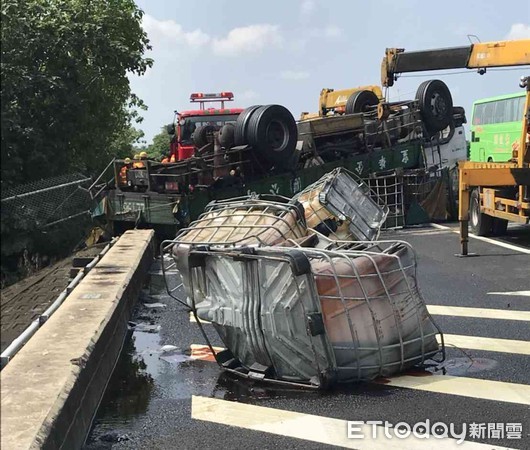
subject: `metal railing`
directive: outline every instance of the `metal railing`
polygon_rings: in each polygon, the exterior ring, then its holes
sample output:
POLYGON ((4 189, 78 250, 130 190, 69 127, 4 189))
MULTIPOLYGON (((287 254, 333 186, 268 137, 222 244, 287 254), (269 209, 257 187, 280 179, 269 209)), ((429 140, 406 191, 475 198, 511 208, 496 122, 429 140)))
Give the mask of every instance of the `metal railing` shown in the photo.
POLYGON ((94 267, 116 242, 118 238, 114 238, 90 263, 80 270, 76 277, 75 277, 48 308, 41 314, 16 338, 9 345, 0 355, 0 368, 3 369, 16 354, 29 340, 37 331, 52 315, 61 305, 73 290, 81 281, 88 272, 94 267))

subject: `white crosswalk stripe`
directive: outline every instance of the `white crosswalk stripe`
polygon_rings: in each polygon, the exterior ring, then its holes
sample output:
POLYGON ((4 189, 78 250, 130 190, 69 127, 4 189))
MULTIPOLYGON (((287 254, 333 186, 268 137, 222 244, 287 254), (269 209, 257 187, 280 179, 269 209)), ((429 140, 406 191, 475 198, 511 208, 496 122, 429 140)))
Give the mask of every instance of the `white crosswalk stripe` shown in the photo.
MULTIPOLYGON (((483 290, 484 307, 477 305, 465 305, 465 297, 461 305, 427 305, 429 313, 450 332, 443 334, 447 355, 444 371, 410 371, 386 378, 381 378, 355 388, 351 405, 338 405, 335 417, 318 416, 330 411, 328 402, 322 409, 317 402, 290 402, 289 397, 267 400, 269 395, 249 394, 245 391, 242 397, 251 399, 241 401, 238 393, 230 392, 227 397, 239 400, 228 400, 198 396, 192 396, 191 415, 193 419, 300 440, 300 447, 314 443, 361 449, 479 448, 492 449, 501 443, 523 448, 530 436, 523 423, 522 440, 506 441, 483 435, 489 444, 476 442, 468 429, 467 441, 461 444, 450 438, 424 440, 411 436, 406 440, 386 438, 381 431, 372 439, 349 439, 347 420, 374 420, 374 412, 391 419, 397 416, 422 420, 422 417, 456 419, 470 423, 476 421, 519 422, 526 416, 518 412, 529 410, 530 402, 530 386, 527 375, 521 374, 530 359, 530 335, 523 330, 529 330, 530 310, 522 302, 530 296, 527 284, 505 282, 505 286, 492 284, 489 290, 483 290), (380 406, 372 404, 374 391, 378 395, 373 402, 381 400, 380 406), (508 301, 516 308, 511 309, 508 301)), ((514 253, 517 257, 530 254, 529 248, 476 236, 469 236, 484 248, 485 242, 498 247, 494 254, 514 253)), ((445 234, 459 232, 445 226, 433 225, 433 228, 409 231, 405 234, 434 240, 445 234)), ((195 346, 191 357, 211 361, 208 357, 209 348, 195 346)), ((360 425, 365 436, 371 435, 372 427, 360 425)), ((190 313, 189 322, 197 322, 196 318, 190 313)), ((444 299, 450 303, 452 297, 449 293, 444 299)), ((216 353, 224 348, 214 347, 216 353)), ((204 324, 211 323, 204 320, 199 321, 204 324)))
POLYGON ((511 296, 517 296, 530 297, 530 291, 526 290, 528 291, 523 291, 503 292, 488 292, 488 295, 492 295, 511 296))
POLYGON ((428 305, 428 310, 431 314, 436 315, 479 318, 499 320, 530 321, 530 311, 509 310, 478 308, 453 306, 435 305, 428 305))
POLYGON ((406 448, 411 450, 460 448, 469 449, 493 449, 497 448, 490 445, 467 441, 458 444, 456 439, 451 438, 431 439, 427 441, 412 434, 407 439, 387 439, 380 425, 374 437, 371 425, 361 425, 361 431, 364 436, 362 440, 348 438, 348 425, 346 420, 308 414, 229 401, 216 398, 209 398, 193 395, 191 415, 193 419, 200 420, 257 431, 263 432, 325 444, 355 449, 402 449, 406 448))
MULTIPOLYGON (((483 241, 494 245, 512 250, 526 254, 530 254, 530 249, 520 246, 511 244, 501 241, 482 236, 478 236, 471 233, 470 232, 469 237, 474 239, 483 241)), ((453 229, 449 227, 431 222, 430 226, 439 229, 448 231, 454 233, 458 234, 461 232, 457 229, 453 229)))
MULTIPOLYGON (((193 312, 190 311, 189 315, 189 319, 191 323, 197 323, 197 321, 193 313, 193 312)), ((212 322, 210 322, 206 320, 202 319, 199 318, 199 322, 204 324, 208 324, 212 322)))
MULTIPOLYGON (((428 305, 428 310, 431 314, 436 315, 481 318, 499 320, 530 321, 530 311, 510 310, 506 310, 482 308, 462 307, 454 306, 432 305, 428 305)), ((196 320, 192 312, 189 313, 190 322, 196 323, 196 320)), ((201 323, 211 323, 208 321, 203 319, 199 319, 201 323)))
POLYGON ((462 335, 444 334, 444 339, 445 345, 474 350, 489 351, 525 355, 530 355, 530 341, 502 339, 483 337, 470 336, 462 335))
POLYGON ((384 380, 385 385, 431 392, 436 393, 448 394, 494 401, 514 403, 525 405, 530 405, 530 385, 528 385, 455 376, 443 375, 414 376, 406 375, 399 375, 384 380))
MULTIPOLYGON (((522 384, 485 380, 475 378, 444 375, 434 375, 427 373, 421 376, 401 375, 373 382, 403 388, 469 397, 487 400, 501 401, 526 405, 530 405, 530 386, 522 384)), ((446 343, 460 347, 497 352, 508 352, 508 346, 513 346, 514 353, 530 355, 529 342, 523 341, 504 340, 489 338, 476 338, 471 336, 445 335, 446 343), (519 345, 525 345, 522 349, 515 348, 519 345)), ((202 353, 210 350, 205 346, 192 346, 196 348, 203 347, 202 353)), ((223 351, 223 347, 213 347, 216 352, 223 351)))
MULTIPOLYGON (((368 439, 347 439, 347 422, 339 419, 241 403, 233 401, 193 396, 192 401, 192 418, 215 423, 336 446, 361 449, 425 448, 427 442, 429 448, 496 448, 496 447, 471 441, 464 441, 461 445, 451 438, 423 440, 412 435, 406 440, 390 440, 385 437, 382 429, 375 436, 368 439)), ((530 405, 530 385, 462 376, 435 374, 428 372, 420 374, 411 372, 383 379, 374 380, 373 383, 396 388, 469 398, 489 402, 498 402, 526 407, 530 405)), ((530 342, 524 340, 504 339, 492 337, 451 334, 444 334, 444 341, 447 348, 453 347, 469 350, 501 353, 525 357, 530 356, 530 342)), ((513 321, 525 327, 530 320, 530 311, 519 311, 499 309, 436 305, 428 305, 429 312, 434 315, 481 319, 493 324, 495 320, 513 321)), ((365 436, 369 436, 373 431, 372 427, 365 424, 359 425, 365 436)), ((351 420, 362 420, 362 417, 352 417, 351 420)), ((195 322, 194 317, 190 314, 190 322, 195 322)), ((221 347, 215 347, 214 351, 221 351, 221 347)))

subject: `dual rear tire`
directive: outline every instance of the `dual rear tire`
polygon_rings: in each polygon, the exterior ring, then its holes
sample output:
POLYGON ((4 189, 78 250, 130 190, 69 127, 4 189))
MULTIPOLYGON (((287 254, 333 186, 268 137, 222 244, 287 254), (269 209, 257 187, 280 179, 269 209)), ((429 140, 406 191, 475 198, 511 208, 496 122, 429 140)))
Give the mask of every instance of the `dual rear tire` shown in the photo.
POLYGON ((481 212, 480 207, 480 191, 478 187, 472 191, 470 198, 469 217, 470 228, 472 233, 478 236, 489 236, 491 235, 498 236, 506 234, 508 224, 507 220, 490 216, 481 212))
POLYGON ((284 107, 280 105, 267 105, 263 106, 255 105, 246 109, 239 115, 235 125, 234 138, 236 145, 251 145, 256 156, 264 166, 287 168, 291 165, 294 157, 298 136, 296 122, 291 113, 284 107))

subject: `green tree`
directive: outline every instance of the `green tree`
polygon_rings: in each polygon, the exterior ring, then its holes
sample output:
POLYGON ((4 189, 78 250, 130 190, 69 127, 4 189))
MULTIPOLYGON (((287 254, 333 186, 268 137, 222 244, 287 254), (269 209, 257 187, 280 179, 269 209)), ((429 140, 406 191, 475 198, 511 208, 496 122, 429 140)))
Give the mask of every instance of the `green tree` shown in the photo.
POLYGON ((161 127, 161 132, 154 136, 151 144, 147 147, 146 151, 151 159, 155 159, 159 161, 166 156, 169 156, 170 150, 170 143, 171 135, 168 134, 167 129, 168 125, 161 127))
POLYGON ((135 154, 144 150, 145 145, 142 145, 146 142, 141 139, 144 137, 144 132, 131 126, 132 127, 125 128, 116 133, 113 139, 109 150, 111 154, 114 157, 121 159, 128 157, 132 158, 135 154))
POLYGON ((2 188, 72 171, 94 174, 108 163, 113 156, 120 156, 139 139, 132 128, 133 122, 139 120, 138 110, 146 107, 131 91, 127 74, 132 73, 142 75, 153 62, 143 54, 151 46, 141 26, 143 12, 130 0, 3 0, 1 7, 2 28, 1 33, 1 163, 2 188))

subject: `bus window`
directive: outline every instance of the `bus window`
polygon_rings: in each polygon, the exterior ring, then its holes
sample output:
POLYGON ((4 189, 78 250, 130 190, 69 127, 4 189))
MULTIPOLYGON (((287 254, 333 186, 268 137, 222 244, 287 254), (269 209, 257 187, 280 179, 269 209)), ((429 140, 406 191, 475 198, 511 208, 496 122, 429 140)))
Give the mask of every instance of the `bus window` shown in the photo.
POLYGON ((485 125, 494 123, 494 117, 495 103, 493 102, 489 102, 484 105, 484 109, 483 118, 482 124, 485 125))
POLYGON ((516 103, 517 99, 515 98, 511 98, 513 99, 509 99, 505 100, 506 104, 503 123, 504 122, 513 122, 516 114, 515 107, 516 109, 516 103))
POLYGON ((513 100, 517 100, 516 104, 515 109, 516 116, 514 121, 522 121, 524 112, 525 97, 521 96, 513 100))
POLYGON ((483 123, 484 105, 485 104, 475 104, 473 113, 473 117, 472 124, 475 125, 480 125, 483 123))
POLYGON ((500 123, 505 122, 506 101, 507 100, 500 100, 502 101, 495 102, 495 110, 492 123, 500 123))

